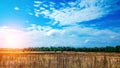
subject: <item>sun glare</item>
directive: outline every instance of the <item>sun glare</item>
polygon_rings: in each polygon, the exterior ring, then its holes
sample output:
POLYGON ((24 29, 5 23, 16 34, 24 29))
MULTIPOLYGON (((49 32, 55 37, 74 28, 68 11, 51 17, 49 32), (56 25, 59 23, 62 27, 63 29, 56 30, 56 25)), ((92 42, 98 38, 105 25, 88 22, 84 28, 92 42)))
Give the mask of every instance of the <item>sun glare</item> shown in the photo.
POLYGON ((8 29, 4 31, 3 34, 3 39, 4 37, 3 42, 3 44, 5 48, 18 48, 22 47, 24 40, 23 42, 23 37, 21 33, 17 31, 8 29))
POLYGON ((18 36, 13 34, 8 34, 5 38, 6 47, 7 46, 11 48, 12 48, 19 47, 17 46, 21 43, 19 43, 20 41, 18 36))

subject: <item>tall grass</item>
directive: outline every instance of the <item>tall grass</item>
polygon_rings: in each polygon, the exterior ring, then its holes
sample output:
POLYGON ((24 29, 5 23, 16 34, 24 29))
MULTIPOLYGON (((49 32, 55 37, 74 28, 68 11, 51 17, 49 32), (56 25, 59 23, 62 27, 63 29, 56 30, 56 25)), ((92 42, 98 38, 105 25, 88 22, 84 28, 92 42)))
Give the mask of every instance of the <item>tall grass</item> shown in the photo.
POLYGON ((54 52, 48 53, 44 52, 46 53, 40 53, 36 52, 32 53, 33 52, 28 52, 26 53, 0 53, 0 68, 120 68, 120 54, 118 53, 89 53, 85 52, 87 53, 74 52, 74 53, 72 52, 55 53, 54 52))

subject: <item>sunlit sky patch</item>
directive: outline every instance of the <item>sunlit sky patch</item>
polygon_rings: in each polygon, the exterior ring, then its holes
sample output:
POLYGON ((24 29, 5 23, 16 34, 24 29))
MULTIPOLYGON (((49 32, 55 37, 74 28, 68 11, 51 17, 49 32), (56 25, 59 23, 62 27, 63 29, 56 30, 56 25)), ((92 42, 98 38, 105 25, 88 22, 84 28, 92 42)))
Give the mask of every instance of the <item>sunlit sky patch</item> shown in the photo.
POLYGON ((40 0, 0 0, 0 47, 8 47, 12 48, 21 47, 38 47, 61 46, 80 47, 93 47, 112 46, 119 45, 120 43, 120 0, 88 0, 40 0))

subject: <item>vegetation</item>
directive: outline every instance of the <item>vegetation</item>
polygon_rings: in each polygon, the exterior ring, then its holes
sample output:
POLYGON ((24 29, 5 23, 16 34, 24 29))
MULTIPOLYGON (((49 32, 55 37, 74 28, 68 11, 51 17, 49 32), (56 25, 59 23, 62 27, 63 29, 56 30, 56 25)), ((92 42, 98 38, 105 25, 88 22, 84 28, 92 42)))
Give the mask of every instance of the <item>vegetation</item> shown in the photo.
POLYGON ((112 46, 106 46, 108 47, 103 47, 85 48, 81 48, 65 47, 42 47, 30 48, 18 49, 2 48, 0 50, 0 68, 120 68, 120 46, 110 47, 112 46), (110 52, 110 53, 106 53, 106 52, 110 52), (111 53, 112 51, 114 53, 111 53))
POLYGON ((24 53, 0 53, 0 68, 120 68, 120 54, 118 53, 103 53, 95 52, 97 53, 89 52, 62 52, 64 53, 58 52, 38 52, 40 53, 36 52, 26 52, 28 53, 22 52, 24 53))
POLYGON ((24 48, 23 51, 56 51, 54 52, 58 51, 62 51, 61 52, 65 51, 69 51, 80 52, 120 52, 120 45, 119 45, 115 47, 110 46, 104 47, 99 47, 89 48, 83 47, 85 48, 81 48, 67 47, 43 47, 29 48, 24 48))

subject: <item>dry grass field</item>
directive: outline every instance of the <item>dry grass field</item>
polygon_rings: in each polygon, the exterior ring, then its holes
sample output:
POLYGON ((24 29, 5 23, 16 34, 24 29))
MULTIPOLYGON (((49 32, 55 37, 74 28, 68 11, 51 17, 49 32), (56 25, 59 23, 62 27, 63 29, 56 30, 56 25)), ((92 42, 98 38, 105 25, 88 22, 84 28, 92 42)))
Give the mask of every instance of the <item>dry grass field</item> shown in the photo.
POLYGON ((0 68, 120 68, 120 53, 99 53, 95 52, 97 53, 87 52, 66 52, 60 53, 62 52, 55 52, 57 53, 53 52, 0 52, 0 68))

